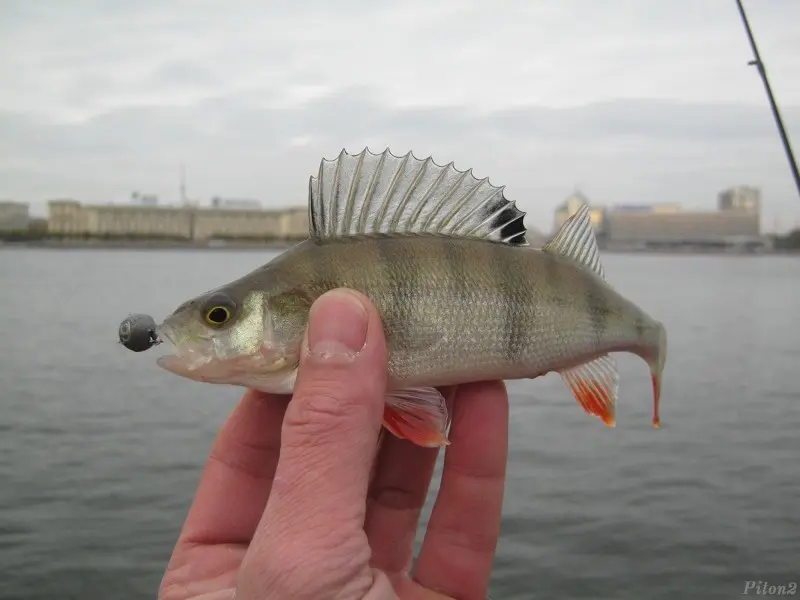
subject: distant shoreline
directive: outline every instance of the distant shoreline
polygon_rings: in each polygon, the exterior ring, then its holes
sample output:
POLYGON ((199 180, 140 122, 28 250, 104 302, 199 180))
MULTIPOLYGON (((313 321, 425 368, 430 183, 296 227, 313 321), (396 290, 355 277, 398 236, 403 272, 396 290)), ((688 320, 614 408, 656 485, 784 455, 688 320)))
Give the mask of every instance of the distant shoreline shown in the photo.
POLYGON ((59 250, 87 249, 104 250, 124 249, 161 250, 284 250, 298 243, 303 240, 250 241, 246 240, 213 240, 192 242, 183 240, 160 240, 154 239, 132 240, 80 239, 51 239, 21 240, 0 240, 0 248, 33 248, 59 250))
MULTIPOLYGON (((283 251, 303 241, 298 239, 288 240, 257 241, 253 240, 210 240, 200 241, 145 239, 140 240, 130 239, 101 239, 97 238, 81 239, 40 238, 38 239, 0 239, 0 251, 4 248, 31 248, 57 250, 220 250, 236 251, 249 250, 283 251)), ((800 256, 800 251, 788 249, 764 248, 756 250, 737 250, 729 248, 699 247, 668 248, 648 247, 650 248, 609 246, 601 244, 599 249, 606 254, 692 255, 725 255, 740 256, 781 255, 800 256)))

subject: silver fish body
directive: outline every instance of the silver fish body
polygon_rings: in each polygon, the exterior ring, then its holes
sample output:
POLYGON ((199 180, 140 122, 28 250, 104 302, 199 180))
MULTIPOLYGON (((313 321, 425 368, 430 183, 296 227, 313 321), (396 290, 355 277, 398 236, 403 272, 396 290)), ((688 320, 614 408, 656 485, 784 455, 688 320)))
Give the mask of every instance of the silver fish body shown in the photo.
MULTIPOLYGON (((361 236, 326 242, 305 241, 260 271, 241 280, 242 289, 264 289, 267 303, 271 295, 295 294, 308 298, 308 304, 330 289, 345 287, 362 292, 375 304, 383 319, 389 357, 389 376, 393 387, 438 386, 484 380, 527 378, 575 366, 611 351, 657 352, 661 326, 595 274, 558 255, 531 248, 519 248, 499 243, 425 235, 361 236)), ((303 332, 292 331, 289 336, 296 339, 303 332)), ((294 321, 304 328, 306 319, 294 321)))
POLYGON ((542 249, 530 248, 525 238, 524 214, 503 196, 503 190, 456 168, 407 155, 373 154, 365 150, 356 156, 342 152, 335 161, 323 161, 309 188, 310 238, 241 278, 183 303, 156 329, 156 336, 173 344, 177 353, 158 359, 162 368, 195 380, 244 386, 275 393, 291 393, 297 374, 301 343, 312 303, 326 291, 344 287, 362 292, 375 304, 382 317, 389 354, 389 383, 386 428, 421 445, 445 445, 450 415, 436 387, 482 380, 532 378, 556 370, 585 410, 614 426, 618 376, 611 352, 628 351, 640 356, 650 365, 654 397, 654 425, 659 423, 660 380, 666 357, 666 334, 662 325, 614 289, 605 278, 587 207, 574 214, 542 249))

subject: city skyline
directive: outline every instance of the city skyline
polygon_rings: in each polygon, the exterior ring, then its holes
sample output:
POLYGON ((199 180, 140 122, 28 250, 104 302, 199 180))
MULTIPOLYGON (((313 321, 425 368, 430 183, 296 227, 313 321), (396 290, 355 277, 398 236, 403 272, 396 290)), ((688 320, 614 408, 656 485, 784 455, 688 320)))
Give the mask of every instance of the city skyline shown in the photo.
MULTIPOLYGON (((196 243, 213 240, 277 240, 300 239, 308 236, 308 208, 301 205, 281 210, 267 209, 256 199, 228 199, 215 196, 207 203, 160 204, 154 195, 133 193, 130 202, 105 204, 82 203, 73 199, 49 200, 45 231, 57 238, 106 240, 123 238, 184 240, 196 243)), ((588 206, 591 223, 604 246, 620 250, 664 249, 685 250, 690 247, 696 250, 709 249, 738 251, 764 249, 773 244, 761 225, 761 191, 751 186, 734 186, 718 191, 716 210, 693 210, 676 203, 599 205, 577 190, 556 206, 552 229, 526 219, 529 242, 536 247, 543 245, 583 205, 588 206)), ((19 232, 29 229, 28 204, 0 202, 0 231, 19 232)), ((32 222, 30 232, 42 232, 41 224, 32 222)))
MULTIPOLYGON (((740 184, 762 188, 764 230, 772 229, 776 216, 784 217, 784 228, 796 222, 800 208, 758 74, 746 63, 752 56, 733 0, 659 2, 610 0, 601 6, 579 1, 530 5, 510 2, 490 12, 478 1, 342 3, 333 8, 321 1, 266 10, 260 3, 242 0, 199 11, 182 2, 117 5, 99 13, 91 2, 4 3, 0 23, 0 180, 0 197, 29 202, 35 215, 44 215, 46 199, 65 196, 87 202, 124 201, 134 189, 169 200, 178 198, 180 164, 186 164, 188 197, 226 196, 263 199, 266 209, 305 204, 308 176, 315 173, 320 157, 334 157, 341 148, 406 151, 469 168, 506 188, 535 225, 550 223, 553 207, 576 186, 595 202, 613 204, 678 202, 688 208, 713 209, 719 189, 740 184)), ((800 2, 779 0, 745 3, 793 144, 800 144, 800 43, 793 24, 800 20, 800 2)))
MULTIPOLYGON (((131 207, 177 209, 183 206, 201 209, 229 211, 283 212, 288 211, 307 210, 307 198, 301 202, 280 204, 266 202, 260 198, 240 198, 218 195, 203 198, 189 197, 165 200, 157 195, 135 189, 126 199, 120 198, 116 200, 94 202, 79 198, 62 195, 47 199, 41 202, 42 211, 36 212, 30 203, 7 198, 0 198, 0 203, 22 204, 28 206, 30 219, 50 217, 49 208, 51 204, 67 202, 95 208, 112 207, 122 208, 131 207)), ((743 184, 733 184, 717 191, 713 206, 701 206, 685 205, 679 201, 665 202, 643 202, 625 203, 594 198, 584 192, 579 186, 575 186, 559 200, 551 204, 549 214, 550 218, 570 202, 577 198, 589 206, 605 210, 629 210, 634 207, 658 210, 662 207, 669 205, 672 210, 680 212, 714 212, 719 210, 719 196, 724 193, 732 192, 738 189, 752 189, 759 197, 758 213, 764 213, 760 187, 743 184)), ((549 233, 547 222, 531 222, 530 215, 526 215, 525 221, 528 228, 544 234, 549 233)), ((788 230, 800 227, 800 218, 784 227, 788 230)), ((765 223, 763 234, 779 233, 765 223)), ((180 188, 184 193, 185 187, 180 188)))

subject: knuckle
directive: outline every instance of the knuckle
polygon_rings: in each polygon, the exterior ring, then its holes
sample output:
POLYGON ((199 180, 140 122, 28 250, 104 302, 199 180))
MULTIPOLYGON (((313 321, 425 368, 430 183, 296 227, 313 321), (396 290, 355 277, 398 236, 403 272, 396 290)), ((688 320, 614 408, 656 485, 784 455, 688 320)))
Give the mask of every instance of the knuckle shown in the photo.
POLYGON ((451 524, 439 524, 428 527, 428 532, 441 540, 454 553, 470 554, 481 556, 494 553, 497 547, 498 534, 494 530, 484 527, 477 528, 466 531, 462 528, 451 524))
POLYGON ((304 437, 309 436, 323 436, 342 427, 343 422, 353 417, 354 412, 365 409, 354 397, 353 390, 343 381, 319 380, 306 383, 302 389, 297 392, 285 415, 284 426, 290 428, 294 434, 304 437))
MULTIPOLYGON (((308 599, 343 597, 339 594, 350 582, 359 580, 368 564, 371 553, 368 546, 359 537, 324 536, 312 539, 306 532, 285 545, 271 544, 265 549, 260 561, 245 559, 237 576, 237 586, 243 593, 249 586, 253 588, 251 597, 283 599, 287 598, 308 599), (329 537, 336 539, 336 545, 329 541, 329 537)), ((360 592, 357 597, 364 595, 360 592)))
POLYGON ((419 490, 412 490, 399 486, 390 486, 379 483, 374 483, 370 488, 368 492, 369 499, 377 505, 393 510, 403 511, 423 509, 426 495, 419 490))

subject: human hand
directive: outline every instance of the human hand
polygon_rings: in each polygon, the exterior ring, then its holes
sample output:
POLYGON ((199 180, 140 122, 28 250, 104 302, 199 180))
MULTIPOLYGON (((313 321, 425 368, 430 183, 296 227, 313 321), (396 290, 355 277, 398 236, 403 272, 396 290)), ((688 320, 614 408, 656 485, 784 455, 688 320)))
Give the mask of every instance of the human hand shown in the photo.
POLYGON ((248 390, 220 431, 214 443, 193 502, 160 587, 159 600, 475 600, 485 599, 498 537, 507 458, 508 404, 503 382, 464 385, 442 391, 454 413, 439 492, 412 577, 410 572, 415 534, 439 450, 417 446, 386 433, 378 452, 386 384, 386 350, 379 313, 363 295, 341 289, 321 297, 313 307, 301 367, 292 401, 248 390), (347 352, 330 341, 335 340, 361 352, 347 352))

